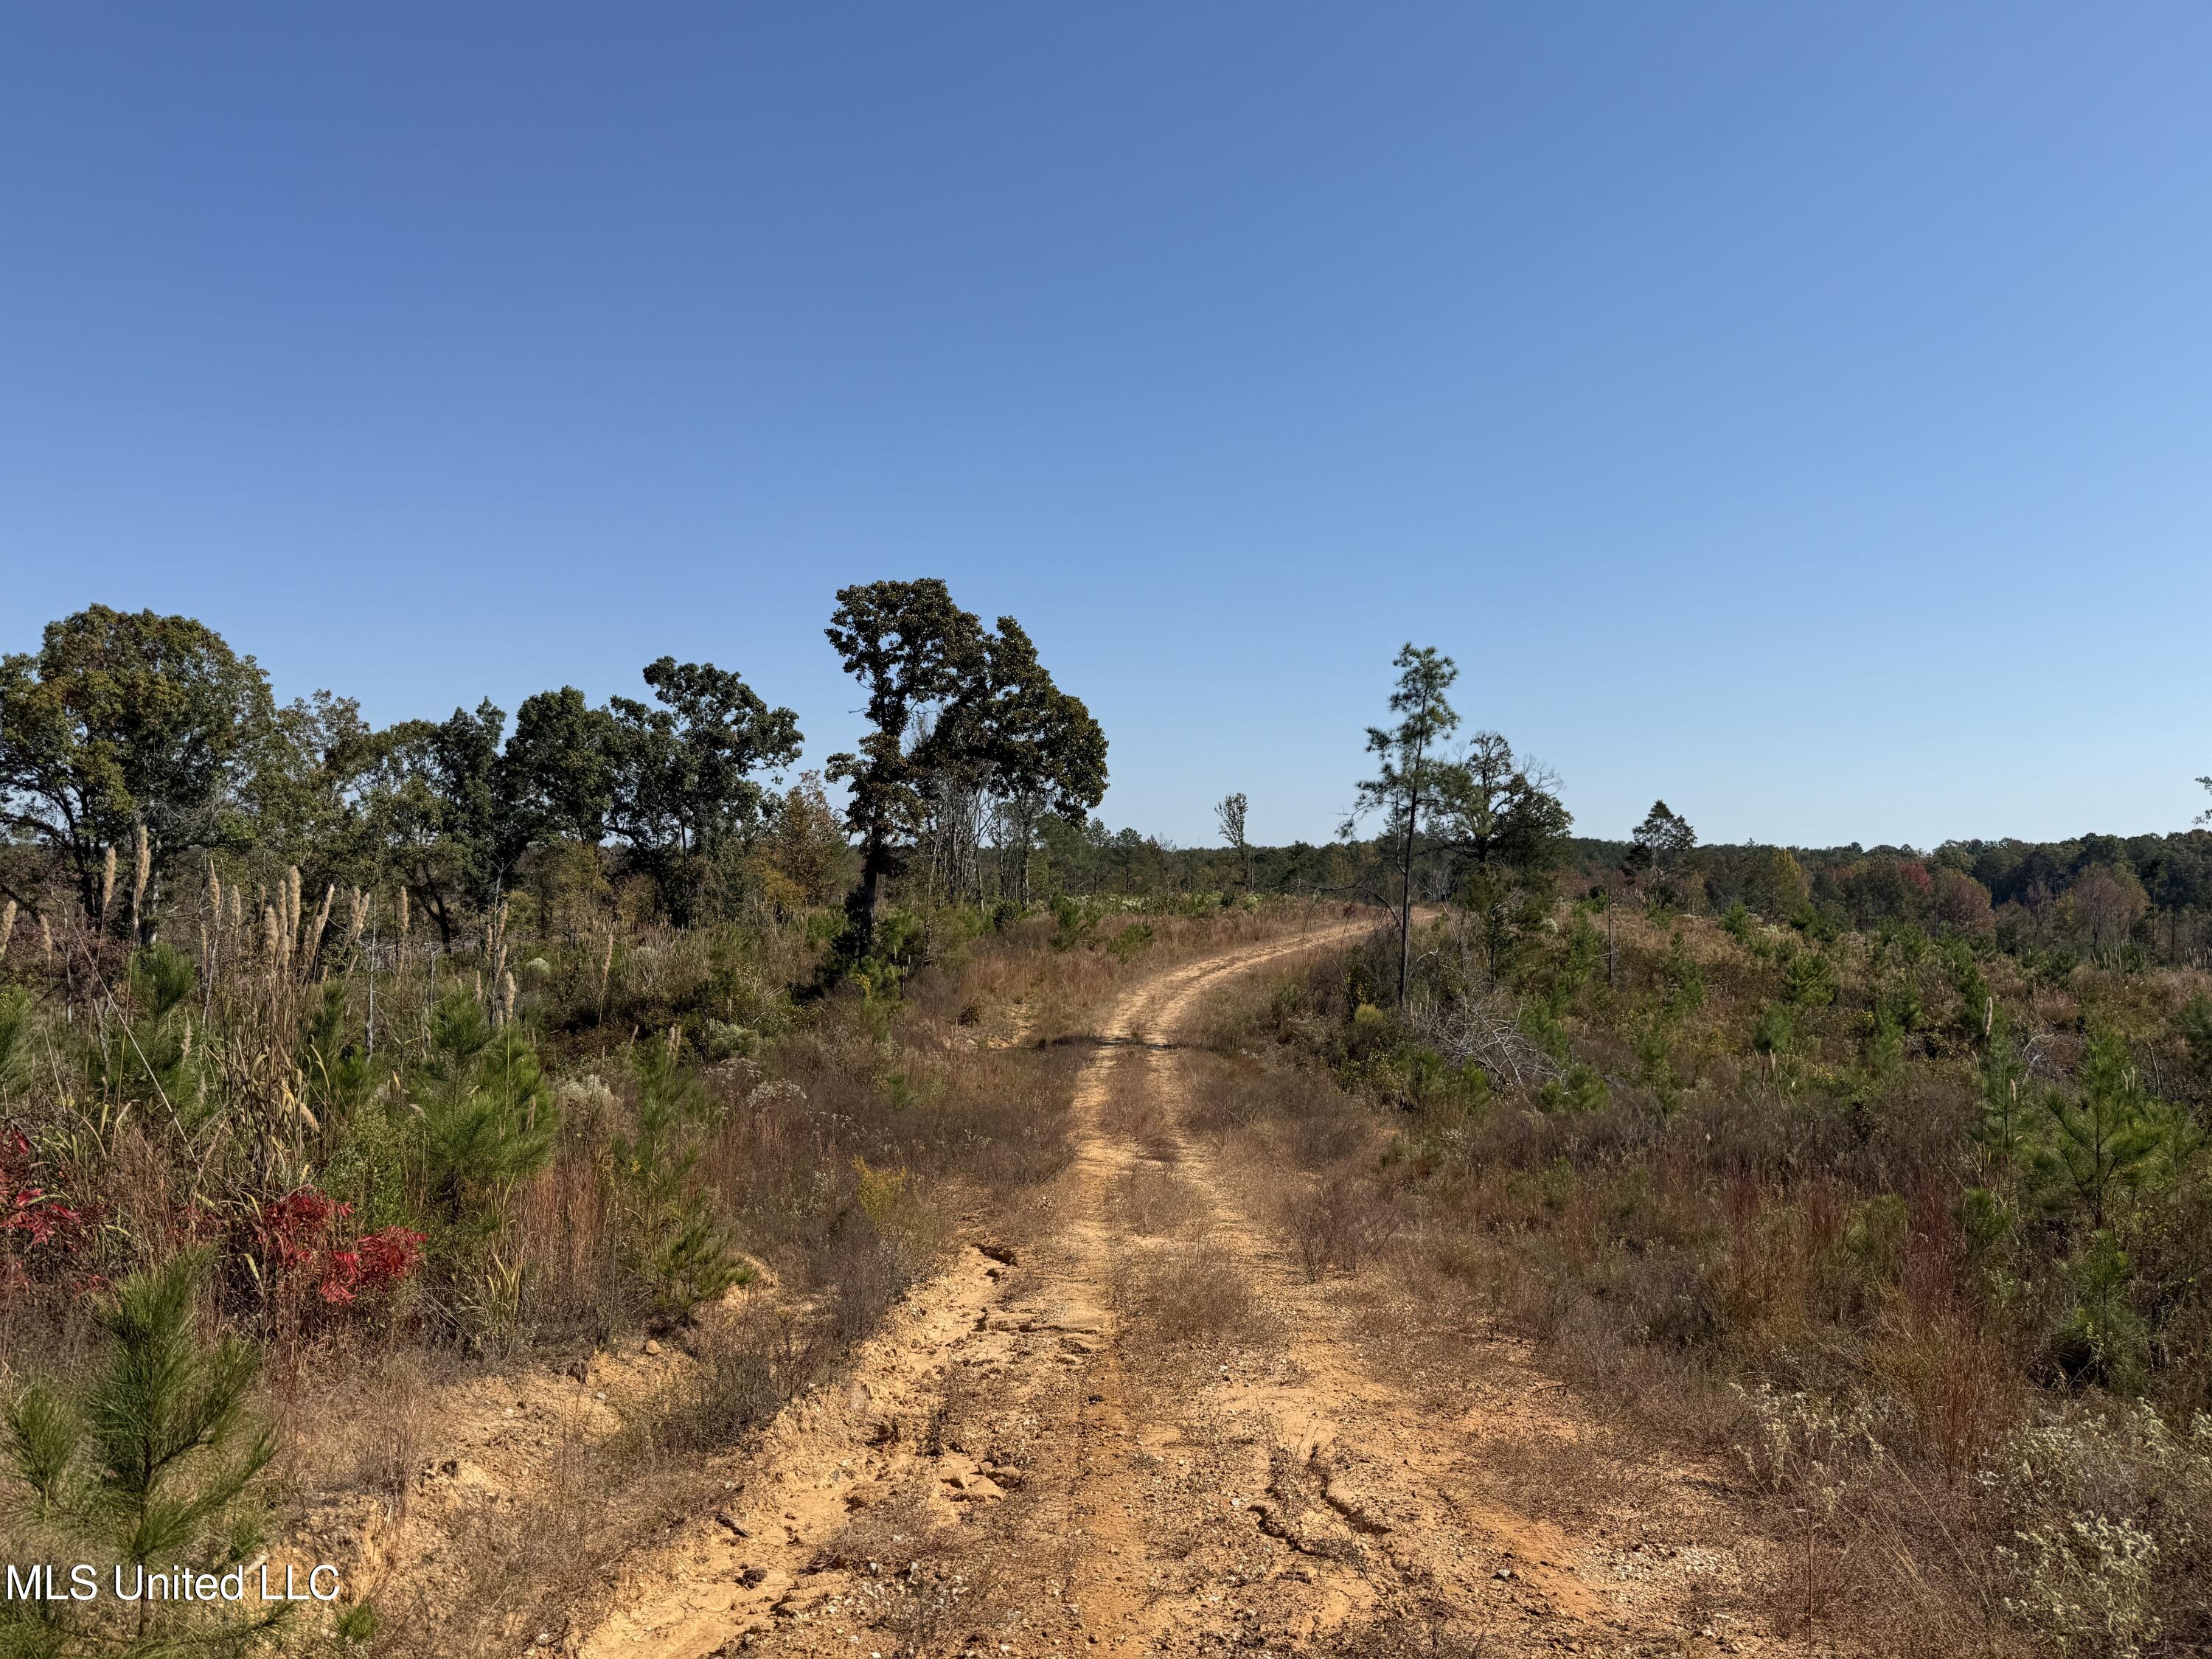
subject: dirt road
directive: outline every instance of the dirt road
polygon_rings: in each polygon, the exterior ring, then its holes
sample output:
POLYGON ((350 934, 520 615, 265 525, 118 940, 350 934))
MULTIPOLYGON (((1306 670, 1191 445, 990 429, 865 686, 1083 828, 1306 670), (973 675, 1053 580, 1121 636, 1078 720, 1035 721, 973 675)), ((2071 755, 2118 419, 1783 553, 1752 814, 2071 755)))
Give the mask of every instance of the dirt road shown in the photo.
POLYGON ((1772 1565, 1745 1536, 1711 1471, 1643 1460, 1540 1375, 1520 1345, 1479 1329, 1458 1334, 1448 1381, 1409 1366, 1341 1283, 1307 1281, 1273 1232, 1239 1206, 1240 1179, 1183 1120, 1194 1079, 1193 1058, 1176 1046, 1208 992, 1234 975, 1343 938, 1342 929, 1206 959, 1157 975, 1123 996, 1103 1023, 1073 1101, 1077 1153, 1048 1236, 1007 1262, 973 1249, 902 1305, 840 1387, 787 1411, 758 1454, 732 1468, 729 1500, 716 1518, 688 1528, 617 1587, 618 1606, 581 1646, 586 1659, 696 1659, 720 1654, 1190 1655, 1235 1649, 1265 1654, 1667 1654, 1792 1651, 1764 1632, 1751 1589, 1772 1565), (1167 1344, 1135 1316, 1129 1286, 1171 1251, 1240 1283, 1248 1299, 1230 1336, 1167 1344), (1132 1211, 1132 1182, 1149 1170, 1181 1182, 1188 1215, 1175 1228, 1132 1211), (1124 1131, 1130 1100, 1154 1104, 1139 1134, 1124 1131))

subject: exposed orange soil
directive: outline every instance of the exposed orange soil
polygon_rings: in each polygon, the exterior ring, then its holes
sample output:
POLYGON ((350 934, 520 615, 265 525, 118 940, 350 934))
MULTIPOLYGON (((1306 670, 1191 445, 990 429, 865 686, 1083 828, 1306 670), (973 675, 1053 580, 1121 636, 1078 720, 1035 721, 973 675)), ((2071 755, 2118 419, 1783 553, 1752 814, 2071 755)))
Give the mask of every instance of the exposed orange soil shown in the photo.
POLYGON ((1773 1565, 1709 1471, 1656 1461, 1595 1420, 1536 1368, 1525 1345, 1480 1328, 1456 1334, 1448 1383, 1402 1361, 1340 1283, 1310 1284, 1237 1197, 1244 1182, 1181 1122, 1194 1082, 1182 1038, 1206 995, 1231 976, 1350 936, 1340 924, 1296 940, 1250 946, 1159 973, 1122 995, 1103 1021, 1073 1103, 1077 1155, 1044 1235, 1009 1265, 975 1247, 909 1297, 861 1353, 848 1382, 792 1407, 754 1451, 728 1461, 728 1503, 629 1566, 578 1650, 587 1659, 702 1659, 710 1655, 954 1653, 1186 1655, 1237 1649, 1256 1653, 1667 1654, 1795 1651, 1765 1631, 1750 1592, 1773 1565), (1167 1244, 1138 1236, 1115 1198, 1117 1182, 1147 1159, 1170 1168, 1193 1189, 1203 1245, 1248 1279, 1261 1316, 1236 1339, 1168 1351, 1130 1317, 1130 1267, 1167 1244), (1108 1127, 1107 1101, 1135 1086, 1164 1109, 1141 1144, 1108 1127))

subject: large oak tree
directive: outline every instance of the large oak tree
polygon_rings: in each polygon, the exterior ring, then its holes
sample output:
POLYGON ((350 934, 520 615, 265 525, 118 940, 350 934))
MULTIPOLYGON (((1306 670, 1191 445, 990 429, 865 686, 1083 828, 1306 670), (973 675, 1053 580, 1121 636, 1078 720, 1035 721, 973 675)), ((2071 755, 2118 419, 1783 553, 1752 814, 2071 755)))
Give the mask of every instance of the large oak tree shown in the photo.
POLYGON ((149 836, 156 891, 186 852, 236 842, 243 834, 241 793, 263 747, 275 736, 275 710, 266 676, 251 657, 240 657, 210 629, 191 618, 94 606, 46 626, 39 651, 0 657, 0 824, 55 854, 68 869, 88 911, 98 909, 106 848, 131 844, 142 825, 149 836))

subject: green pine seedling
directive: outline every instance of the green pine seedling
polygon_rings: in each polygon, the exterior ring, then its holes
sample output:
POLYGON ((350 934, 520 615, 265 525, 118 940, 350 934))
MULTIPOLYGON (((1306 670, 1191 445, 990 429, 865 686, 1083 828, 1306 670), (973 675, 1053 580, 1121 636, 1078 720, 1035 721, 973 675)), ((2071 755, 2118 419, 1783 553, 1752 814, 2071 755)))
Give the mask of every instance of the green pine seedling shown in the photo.
MULTIPOLYGON (((40 1546, 45 1559, 96 1563, 103 1580, 118 1565, 130 1585, 137 1571, 220 1574, 240 1568, 260 1543, 259 1483, 275 1453, 275 1437, 249 1409, 258 1362, 251 1348, 235 1339, 208 1340, 198 1314, 205 1260, 188 1255, 123 1280, 96 1315, 109 1342, 103 1366, 73 1390, 35 1382, 5 1406, 4 1472, 15 1490, 19 1542, 40 1546)), ((106 1581, 96 1600, 0 1601, 0 1657, 19 1659, 167 1659, 168 1655, 246 1653, 284 1620, 286 1610, 249 1601, 120 1600, 106 1581)))

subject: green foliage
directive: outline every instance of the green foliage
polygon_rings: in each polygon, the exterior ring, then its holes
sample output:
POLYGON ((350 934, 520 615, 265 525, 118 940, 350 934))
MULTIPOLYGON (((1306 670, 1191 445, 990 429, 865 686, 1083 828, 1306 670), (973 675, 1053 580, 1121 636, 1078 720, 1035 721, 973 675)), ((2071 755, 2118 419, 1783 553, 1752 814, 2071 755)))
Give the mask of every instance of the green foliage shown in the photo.
POLYGON ((373 1639, 379 1626, 379 1620, 373 1601, 363 1601, 353 1604, 338 1615, 334 1623, 333 1634, 340 1644, 346 1646, 364 1645, 373 1639))
POLYGON ((757 943, 738 929, 725 927, 716 931, 708 949, 710 971, 696 1000, 698 1006, 724 1020, 742 1025, 756 1033, 772 1033, 783 1028, 792 1011, 788 989, 769 978, 759 958, 757 943))
POLYGON ((1502 733, 1478 732, 1458 757, 1437 772, 1433 831, 1454 858, 1454 902, 1482 919, 1484 943, 1494 971, 1504 969, 1507 950, 1548 916, 1555 873, 1563 862, 1571 817, 1558 795, 1555 778, 1532 761, 1517 755, 1502 733))
POLYGON ((2045 1121, 2032 1157, 2046 1201, 2056 1207, 2076 1209, 2096 1228, 2103 1228, 2117 1196, 2166 1176, 2196 1147, 2198 1137, 2185 1116, 2147 1092, 2124 1039, 2108 1025, 2093 1028, 2081 1068, 2079 1094, 2071 1098, 2056 1090, 2038 1091, 2045 1121))
POLYGON ((514 1024, 495 1027, 475 996, 456 990, 435 1003, 429 1021, 430 1053, 422 1073, 423 1152, 428 1189, 449 1224, 489 1232, 499 1227, 505 1196, 514 1185, 544 1167, 551 1156, 558 1132, 559 1113, 527 1037, 514 1024))
POLYGON ((70 871, 87 912, 97 913, 106 850, 130 843, 142 823, 150 836, 156 892, 176 860, 189 849, 231 844, 243 831, 238 815, 242 789, 273 727, 274 708, 265 677, 251 659, 239 659, 214 631, 191 618, 120 611, 98 605, 46 626, 39 652, 0 657, 0 815, 15 832, 51 850, 70 871))
POLYGON ((630 866, 653 878, 663 906, 680 925, 700 920, 702 899, 742 884, 732 860, 761 830, 765 794, 756 774, 795 761, 801 740, 792 710, 769 707, 736 672, 664 656, 642 671, 658 707, 618 696, 595 710, 574 687, 538 694, 520 705, 514 732, 495 769, 494 787, 515 841, 541 842, 565 839, 593 848, 610 837, 624 847, 630 866))
POLYGON ((1817 907, 1808 906, 1791 915, 1791 925, 1810 939, 1818 944, 1826 945, 1836 943, 1850 928, 1850 917, 1839 903, 1832 900, 1817 907))
POLYGON ((156 944, 132 952, 127 980, 131 1011, 128 1018, 107 1023, 101 1030, 98 1047, 88 1058, 89 1078, 97 1091, 125 1101, 159 1101, 182 1117, 192 1115, 199 1097, 198 1066, 191 1040, 191 1002, 198 981, 191 963, 167 944, 156 944))
POLYGON ((1638 1079, 1652 1091, 1662 1112, 1671 1113, 1679 1106, 1682 1081, 1674 1064, 1670 1021, 1663 1005, 1650 1010, 1634 1034, 1634 1050, 1638 1062, 1638 1079))
POLYGON ((1809 882, 1795 856, 1786 848, 1769 848, 1753 853, 1742 873, 1744 902, 1759 913, 1772 920, 1784 921, 1796 916, 1808 907, 1810 893, 1809 882))
POLYGON ((1985 1038, 1995 1018, 1993 997, 1987 980, 1968 940, 1960 935, 1945 939, 1942 950, 1944 964, 1960 1003, 1955 1027, 1961 1032, 1975 1038, 1985 1038))
POLYGON ((1565 1000, 1591 981, 1604 959, 1605 942, 1592 921, 1586 906, 1576 906, 1568 925, 1565 950, 1554 981, 1553 994, 1563 1010, 1565 1000))
POLYGON ((363 807, 373 842, 389 849, 400 878, 428 911, 441 936, 450 940, 459 932, 465 908, 489 909, 496 904, 511 871, 528 846, 530 828, 513 809, 510 786, 502 770, 501 748, 506 729, 505 712, 485 699, 473 712, 457 709, 445 721, 408 720, 377 735, 364 770, 363 807))
POLYGON ((149 1019, 158 1024, 186 1003, 197 988, 197 976, 190 961, 167 944, 156 944, 133 952, 130 970, 131 991, 149 1019))
POLYGON ((1133 922, 1118 932, 1106 945, 1104 949, 1118 961, 1127 964, 1154 942, 1154 932, 1148 923, 1133 922))
POLYGON ((1886 1007, 1878 1007, 1869 1019, 1867 1033, 1862 1045, 1861 1058, 1868 1073, 1876 1080, 1887 1079, 1895 1073, 1903 1060, 1903 1030, 1896 1018, 1886 1007))
POLYGON ((1553 1059, 1564 1062, 1568 1057, 1569 1040, 1557 998, 1530 1000, 1523 1005, 1516 1022, 1520 1030, 1553 1059))
POLYGON ((27 988, 17 986, 0 987, 0 1087, 4 1087, 27 1051, 27 1042, 32 1028, 32 998, 27 988))
POLYGON ((1800 951, 1792 955, 1784 965, 1783 988, 1785 1000, 1802 1007, 1826 1006, 1834 1001, 1837 988, 1833 964, 1824 951, 1800 951))
POLYGON ((1753 1031, 1753 1047, 1757 1052, 1778 1055, 1789 1054, 1793 1049, 1796 1040, 1796 1005, 1785 1001, 1774 1001, 1764 1005, 1757 1017, 1753 1031))
POLYGON ((1904 1034, 1924 1030, 1928 1021, 1918 984, 1909 977, 1899 976, 1889 979, 1881 986, 1876 997, 1876 1018, 1904 1034))
POLYGON ((712 1105, 695 1078, 682 1067, 673 1033, 670 1042, 641 1045, 634 1057, 637 1102, 629 1133, 613 1137, 609 1150, 617 1189, 621 1227, 632 1268, 650 1285, 653 1313, 665 1317, 682 1317, 748 1277, 696 1177, 702 1131, 712 1119, 712 1105))
POLYGON ((1958 1218, 1975 1255, 1986 1259, 2015 1231, 2019 1213, 2002 1193, 1986 1187, 1972 1187, 1962 1193, 1958 1209, 1958 1218))
POLYGON ((1054 895, 1049 903, 1057 927, 1050 942, 1054 951, 1065 951, 1074 948, 1104 915, 1105 902, 1094 896, 1079 898, 1061 893, 1054 895))
POLYGON ((2022 1098, 2027 1068, 2007 1022, 1995 1015, 1979 1064, 1979 1115, 1972 1135, 1996 1167, 2008 1170, 2029 1155, 2029 1129, 2032 1120, 2044 1111, 2038 1097, 2032 1093, 2022 1098))
POLYGON ((1703 969, 1691 953, 1683 935, 1677 931, 1671 938, 1668 951, 1661 969, 1666 987, 1665 1008, 1668 1018, 1680 1021, 1703 1007, 1707 992, 1703 969))
POLYGON ((1538 1103, 1546 1111, 1595 1112, 1604 1109, 1609 1103, 1609 1090, 1601 1075, 1589 1065, 1578 1061, 1570 1063, 1560 1078, 1546 1082, 1538 1091, 1538 1103))
POLYGON ((2061 1267, 2062 1278, 2075 1301, 2051 1342, 2051 1357, 2057 1369, 2070 1381, 2098 1382, 2129 1389, 2139 1384, 2148 1356, 2148 1331, 2130 1296, 2135 1265, 2109 1230, 2100 1228, 2091 1232, 2061 1267))
POLYGON ((1441 746, 1460 723, 1446 696, 1459 672, 1452 660, 1431 647, 1417 647, 1407 642, 1393 662, 1400 675, 1388 702, 1396 725, 1368 728, 1367 750, 1377 757, 1377 775, 1358 784, 1358 799, 1363 810, 1382 810, 1388 817, 1391 835, 1418 834, 1419 817, 1425 800, 1441 792, 1449 763, 1441 746))
POLYGON ((857 961, 872 952, 882 882, 903 867, 905 849, 927 830, 933 792, 939 786, 997 795, 1019 825, 1017 891, 1026 898, 1028 852, 1041 820, 1048 816, 1076 823, 1103 795, 1107 776, 1105 736, 1080 701, 1058 690, 1015 619, 1001 616, 995 633, 986 632, 977 617, 957 606, 941 579, 860 584, 842 589, 827 635, 848 672, 866 689, 870 730, 854 750, 831 756, 827 775, 849 785, 846 822, 861 842, 861 882, 850 902, 848 958, 857 961))
POLYGON ((413 1225, 418 1218, 409 1188, 409 1172, 419 1161, 422 1147, 418 1121, 403 1107, 396 1107, 386 1094, 373 1092, 339 1120, 334 1133, 326 1131, 325 1142, 330 1148, 323 1170, 323 1187, 333 1200, 351 1204, 360 1231, 365 1233, 395 1225, 413 1225))
POLYGON ((1370 1088, 1395 1108, 1410 1111, 1444 1111, 1455 1115, 1480 1115, 1492 1099, 1492 1083, 1480 1066, 1472 1062, 1454 1065, 1429 1047, 1408 1040, 1393 1015, 1382 1009, 1363 1003, 1354 1013, 1352 1050, 1358 1056, 1370 1088))
MULTIPOLYGON (((19 1488, 18 1512, 50 1559, 114 1562, 165 1573, 180 1565, 196 1573, 234 1571, 251 1558, 260 1540, 259 1483, 276 1449, 273 1434, 249 1414, 249 1396, 258 1362, 242 1341, 206 1340, 198 1317, 205 1263, 190 1255, 124 1279, 97 1313, 108 1347, 100 1368, 76 1391, 33 1382, 6 1407, 6 1468, 19 1488)), ((115 1602, 106 1585, 97 1601, 0 1602, 0 1652, 146 1659, 188 1652, 242 1653, 283 1620, 283 1607, 256 1615, 224 1601, 115 1602)))
POLYGON ((1882 1193, 1866 1200, 1858 1206, 1845 1232, 1844 1244, 1877 1280, 1886 1281, 1896 1279, 1911 1231, 1909 1213, 1902 1198, 1893 1193, 1882 1193))
POLYGON ((1875 960, 1878 969, 1893 964, 1912 968, 1928 960, 1934 945, 1924 931, 1911 921, 1887 917, 1876 928, 1875 940, 1875 960))
POLYGON ((849 929, 840 938, 839 972, 872 1005, 895 1002, 904 979, 927 960, 928 937, 922 918, 900 909, 885 913, 872 935, 872 947, 860 957, 848 960, 841 953, 856 945, 859 937, 849 929))
POLYGON ((297 1058, 307 1100, 327 1136, 340 1133, 370 1091, 376 1073, 363 1048, 351 1040, 346 985, 340 981, 325 984, 307 1018, 297 1058))
MULTIPOLYGON (((1431 647, 1418 647, 1408 641, 1393 661, 1400 674, 1388 703, 1396 724, 1367 728, 1367 750, 1376 758, 1376 775, 1357 784, 1355 815, 1379 809, 1384 816, 1383 832, 1397 875, 1397 890, 1391 902, 1398 912, 1400 945, 1395 1000, 1401 1008, 1406 1005, 1410 972, 1410 912, 1425 811, 1434 813, 1452 778, 1449 758, 1442 752, 1443 742, 1460 723, 1446 696, 1459 672, 1451 659, 1431 647)), ((1353 824, 1348 821, 1343 829, 1348 838, 1353 824)))
POLYGON ((1657 800, 1632 832, 1627 867, 1632 873, 1644 877, 1655 884, 1655 896, 1674 897, 1668 883, 1683 872, 1697 843, 1697 835, 1688 821, 1672 811, 1663 800, 1657 800))
POLYGON ((2191 1061, 2200 1078, 2212 1082, 2212 998, 2200 992, 2184 1004, 2176 1015, 2175 1026, 2187 1044, 2191 1061))

